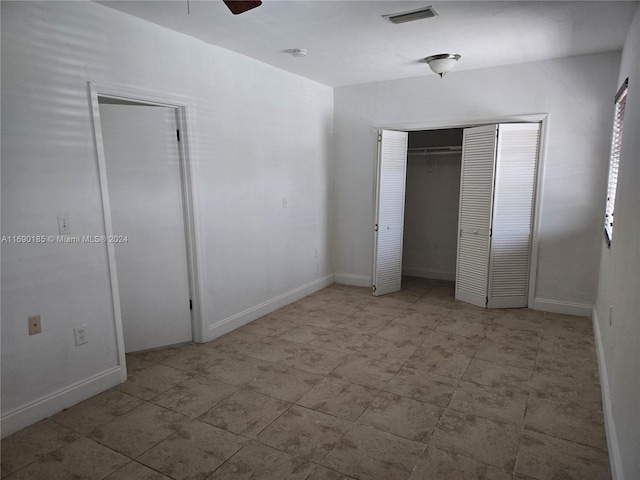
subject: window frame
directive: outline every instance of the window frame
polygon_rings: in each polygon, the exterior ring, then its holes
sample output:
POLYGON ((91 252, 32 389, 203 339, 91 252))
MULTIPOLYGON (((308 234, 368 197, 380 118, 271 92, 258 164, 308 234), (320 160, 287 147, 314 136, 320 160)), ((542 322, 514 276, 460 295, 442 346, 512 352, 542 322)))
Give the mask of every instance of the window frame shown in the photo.
POLYGON ((621 153, 624 124, 624 117, 628 87, 628 77, 622 84, 615 96, 615 109, 612 133, 611 146, 609 158, 609 167, 607 185, 607 192, 604 225, 604 235, 607 242, 607 247, 611 247, 613 236, 615 202, 617 187, 621 153))

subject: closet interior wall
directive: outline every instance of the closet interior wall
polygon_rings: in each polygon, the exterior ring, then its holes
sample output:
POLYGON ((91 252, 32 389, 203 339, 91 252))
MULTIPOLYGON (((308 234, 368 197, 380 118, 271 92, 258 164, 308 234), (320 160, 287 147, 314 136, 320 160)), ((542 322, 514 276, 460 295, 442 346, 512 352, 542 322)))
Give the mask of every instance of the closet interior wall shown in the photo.
POLYGON ((455 281, 461 165, 462 128, 409 132, 409 149, 407 161, 403 254, 402 275, 455 281))

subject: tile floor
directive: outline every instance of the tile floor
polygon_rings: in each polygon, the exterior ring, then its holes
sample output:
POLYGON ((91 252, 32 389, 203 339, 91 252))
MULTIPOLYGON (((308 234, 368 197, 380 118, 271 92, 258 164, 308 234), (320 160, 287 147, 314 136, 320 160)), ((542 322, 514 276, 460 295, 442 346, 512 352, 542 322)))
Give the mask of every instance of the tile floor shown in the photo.
POLYGON ((256 479, 290 480, 547 479, 610 479, 591 320, 526 310, 485 310, 454 301, 452 284, 407 278, 401 292, 374 299, 369 289, 333 285, 205 345, 187 345, 128 355, 129 381, 2 440, 2 479, 213 480, 256 479))

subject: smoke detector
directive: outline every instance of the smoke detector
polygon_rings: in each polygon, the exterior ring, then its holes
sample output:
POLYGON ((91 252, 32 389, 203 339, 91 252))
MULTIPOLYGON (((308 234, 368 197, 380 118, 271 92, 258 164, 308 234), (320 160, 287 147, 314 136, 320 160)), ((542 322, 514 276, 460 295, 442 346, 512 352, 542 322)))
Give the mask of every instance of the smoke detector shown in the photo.
POLYGON ((395 24, 405 23, 417 20, 428 18, 432 18, 439 15, 436 11, 432 6, 428 6, 419 9, 398 13, 383 15, 382 16, 389 21, 395 24))
POLYGON ((307 49, 297 48, 296 49, 292 49, 285 51, 290 54, 294 57, 305 57, 307 54, 307 49))

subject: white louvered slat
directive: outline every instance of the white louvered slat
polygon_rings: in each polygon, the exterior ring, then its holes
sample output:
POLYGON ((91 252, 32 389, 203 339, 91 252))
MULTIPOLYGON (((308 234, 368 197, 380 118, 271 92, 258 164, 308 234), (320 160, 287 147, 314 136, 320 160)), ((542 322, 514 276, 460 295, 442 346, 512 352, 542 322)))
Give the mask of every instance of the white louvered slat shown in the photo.
POLYGON ((401 286, 405 187, 406 179, 406 165, 408 141, 408 133, 382 130, 380 136, 378 167, 377 215, 376 222, 378 228, 375 236, 374 293, 377 296, 399 291, 401 286))
POLYGON ((464 129, 463 143, 458 246, 455 298, 484 308, 486 304, 492 206, 497 125, 464 129))
POLYGON ((496 174, 493 209, 491 249, 489 265, 488 308, 514 308, 527 306, 529 267, 533 213, 540 126, 536 124, 500 124, 496 160, 496 174))

